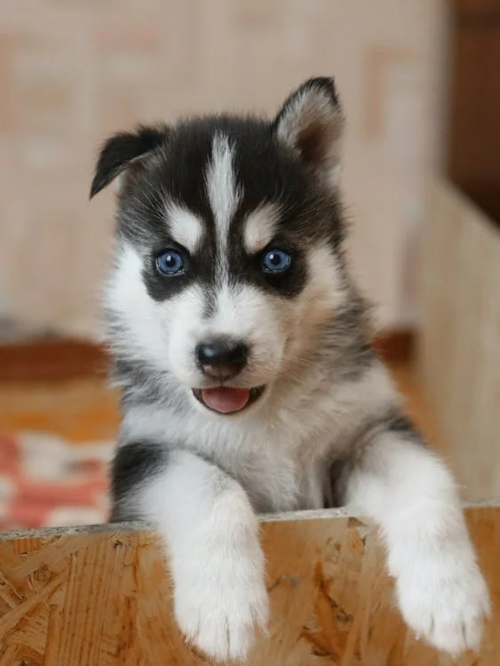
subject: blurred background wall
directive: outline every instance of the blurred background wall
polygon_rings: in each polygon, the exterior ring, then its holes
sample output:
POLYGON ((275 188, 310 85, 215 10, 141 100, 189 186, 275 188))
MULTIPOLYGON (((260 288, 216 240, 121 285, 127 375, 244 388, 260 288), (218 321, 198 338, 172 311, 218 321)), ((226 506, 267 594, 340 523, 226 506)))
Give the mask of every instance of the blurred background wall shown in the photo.
POLYGON ((97 146, 111 132, 156 119, 172 120, 181 114, 222 110, 253 110, 273 113, 292 88, 311 75, 334 75, 349 119, 344 147, 344 191, 348 214, 353 223, 351 251, 360 282, 379 305, 379 324, 387 329, 414 322, 413 277, 415 243, 424 215, 426 178, 440 166, 442 142, 441 110, 444 91, 446 10, 441 0, 273 0, 182 0, 141 0, 126 2, 115 0, 2 0, 0 7, 0 312, 26 323, 50 326, 63 333, 95 334, 99 287, 106 272, 113 220, 113 192, 106 192, 89 204, 88 193, 97 146))
MULTIPOLYGON (((500 0, 182 0, 0 0, 0 524, 8 500, 16 513, 25 505, 11 488, 24 488, 26 470, 18 463, 25 451, 50 460, 52 441, 25 439, 26 430, 59 435, 64 440, 55 445, 62 466, 48 467, 65 482, 64 443, 113 439, 118 423, 117 395, 108 392, 102 374, 108 360, 101 346, 68 338, 97 336, 100 288, 110 259, 114 205, 111 187, 89 203, 88 193, 98 146, 110 133, 131 128, 138 122, 174 119, 184 114, 226 110, 275 113, 290 91, 311 75, 335 75, 348 120, 344 148, 344 199, 351 228, 350 251, 359 282, 378 305, 378 325, 383 330, 374 345, 388 363, 406 399, 409 414, 435 447, 447 455, 467 499, 500 498, 498 435, 500 431, 500 159, 500 0), (57 334, 55 339, 42 339, 47 329, 57 334)), ((29 507, 39 509, 38 494, 28 492, 29 507)), ((26 463, 39 476, 39 463, 26 463)), ((19 524, 34 524, 31 514, 19 524)))

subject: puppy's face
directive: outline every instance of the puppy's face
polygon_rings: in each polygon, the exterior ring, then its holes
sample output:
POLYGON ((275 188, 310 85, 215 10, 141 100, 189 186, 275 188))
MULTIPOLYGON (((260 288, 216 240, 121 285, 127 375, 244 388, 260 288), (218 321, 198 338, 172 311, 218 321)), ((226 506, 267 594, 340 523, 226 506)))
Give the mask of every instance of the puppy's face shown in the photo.
POLYGON ((263 402, 279 381, 286 383, 308 359, 308 352, 344 297, 339 249, 342 233, 335 188, 338 146, 342 119, 331 79, 312 79, 290 96, 274 122, 224 117, 194 120, 174 127, 141 128, 134 134, 115 135, 102 149, 92 189, 93 195, 120 173, 122 183, 119 197, 117 262, 107 291, 107 304, 111 314, 113 342, 121 355, 141 360, 174 376, 194 404, 222 415, 240 413, 263 402))

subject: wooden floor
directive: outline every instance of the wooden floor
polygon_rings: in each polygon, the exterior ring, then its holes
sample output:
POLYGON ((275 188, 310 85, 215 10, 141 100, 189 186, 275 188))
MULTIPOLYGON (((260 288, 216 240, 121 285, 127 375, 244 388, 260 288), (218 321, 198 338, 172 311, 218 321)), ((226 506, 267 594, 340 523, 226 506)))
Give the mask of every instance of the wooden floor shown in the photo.
POLYGON ((0 431, 40 430, 55 433, 75 443, 114 438, 118 427, 118 401, 116 393, 109 389, 104 379, 87 378, 68 381, 21 382, 0 382, 0 431))
MULTIPOLYGON (((118 401, 117 394, 109 389, 104 378, 86 378, 68 381, 10 381, 0 382, 0 431, 41 430, 55 433, 75 443, 93 440, 114 439, 118 424, 118 401)), ((432 417, 409 364, 405 363, 394 363, 391 368, 395 380, 406 399, 408 413, 414 422, 432 444, 439 448, 440 442, 432 417)))

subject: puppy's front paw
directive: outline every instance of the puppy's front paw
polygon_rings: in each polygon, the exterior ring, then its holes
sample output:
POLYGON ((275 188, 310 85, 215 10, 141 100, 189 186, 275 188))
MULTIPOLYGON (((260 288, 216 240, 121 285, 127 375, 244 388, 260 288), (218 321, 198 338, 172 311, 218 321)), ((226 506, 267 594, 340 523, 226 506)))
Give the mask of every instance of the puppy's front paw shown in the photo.
POLYGON ((186 532, 183 540, 173 543, 170 560, 174 582, 174 610, 178 624, 188 641, 212 658, 222 662, 229 660, 244 660, 249 652, 257 629, 265 629, 269 612, 269 601, 265 585, 264 558, 258 537, 258 523, 247 497, 239 487, 235 486, 232 493, 221 493, 214 503, 208 516, 195 530, 186 532))
POLYGON ((405 620, 418 636, 424 638, 435 647, 456 656, 467 649, 477 649, 480 644, 484 622, 490 611, 489 597, 486 585, 469 544, 462 544, 458 546, 446 545, 441 549, 436 548, 432 554, 421 552, 408 552, 405 566, 398 572, 397 589, 400 607, 405 620))
POLYGON ((231 660, 244 661, 251 647, 257 629, 265 630, 269 613, 269 602, 264 580, 262 562, 247 558, 243 555, 225 556, 221 552, 214 562, 206 561, 204 570, 177 579, 175 593, 175 615, 180 628, 190 642, 209 656, 221 662, 231 660))

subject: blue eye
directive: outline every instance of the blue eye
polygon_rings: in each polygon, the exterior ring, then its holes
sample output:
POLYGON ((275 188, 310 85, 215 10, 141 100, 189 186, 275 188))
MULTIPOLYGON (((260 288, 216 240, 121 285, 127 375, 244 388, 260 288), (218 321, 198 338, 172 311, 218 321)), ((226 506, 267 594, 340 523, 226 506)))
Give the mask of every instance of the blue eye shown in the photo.
POLYGON ((178 274, 183 272, 184 262, 182 255, 177 251, 172 249, 168 249, 158 256, 156 260, 156 266, 160 273, 170 276, 178 274))
POLYGON ((263 270, 267 273, 283 273, 289 269, 291 264, 291 255, 286 251, 278 249, 272 249, 264 254, 262 261, 263 270))

